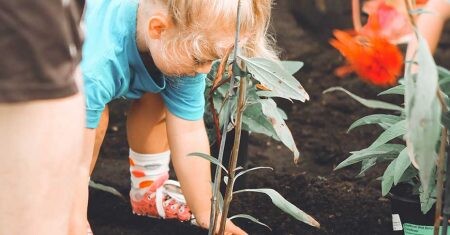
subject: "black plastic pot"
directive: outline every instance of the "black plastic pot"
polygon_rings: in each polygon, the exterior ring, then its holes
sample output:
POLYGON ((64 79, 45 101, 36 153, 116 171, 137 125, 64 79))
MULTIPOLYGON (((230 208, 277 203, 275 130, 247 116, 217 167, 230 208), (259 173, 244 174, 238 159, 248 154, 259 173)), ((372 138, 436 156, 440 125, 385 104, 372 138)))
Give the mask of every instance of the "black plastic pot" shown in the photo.
POLYGON ((435 207, 433 206, 425 215, 421 211, 419 198, 418 196, 404 195, 405 193, 398 189, 393 189, 389 196, 390 196, 391 200, 391 205, 393 230, 392 234, 399 235, 433 235, 433 230, 435 207))

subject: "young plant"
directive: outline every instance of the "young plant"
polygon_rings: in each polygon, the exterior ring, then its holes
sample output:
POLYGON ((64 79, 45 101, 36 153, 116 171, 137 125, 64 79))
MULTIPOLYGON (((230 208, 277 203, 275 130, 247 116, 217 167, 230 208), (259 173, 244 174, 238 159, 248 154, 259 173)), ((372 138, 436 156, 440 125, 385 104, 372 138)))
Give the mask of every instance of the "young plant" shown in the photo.
MULTIPOLYGON (((407 182, 413 185, 419 195, 422 212, 426 213, 436 201, 435 234, 437 234, 441 216, 444 174, 445 148, 447 143, 448 113, 448 101, 450 78, 450 74, 448 70, 436 66, 432 55, 424 38, 416 31, 417 49, 413 58, 407 58, 403 83, 379 94, 382 95, 395 94, 404 96, 404 105, 400 106, 375 100, 367 100, 357 96, 342 88, 331 88, 324 92, 340 90, 345 92, 358 101, 368 107, 389 110, 394 112, 366 116, 353 123, 349 130, 362 125, 371 124, 376 124, 385 129, 375 141, 368 147, 362 150, 351 152, 351 156, 337 166, 336 170, 354 163, 362 162, 361 175, 379 161, 391 161, 383 175, 381 184, 382 188, 382 194, 385 195, 390 191, 392 186, 402 182, 407 182), (404 144, 388 143, 396 138, 402 140, 404 144)), ((414 10, 413 1, 405 0, 405 4, 409 13, 420 12, 420 10, 414 10)), ((415 26, 413 17, 409 15, 410 23, 415 26)), ((379 61, 381 64, 385 61, 379 61)))
MULTIPOLYGON (((216 140, 221 143, 218 159, 202 153, 192 153, 191 155, 205 158, 217 165, 212 202, 211 220, 209 234, 213 234, 216 228, 219 213, 222 214, 221 222, 218 233, 223 235, 229 206, 231 202, 233 194, 247 192, 256 192, 263 193, 269 196, 274 204, 282 210, 297 219, 313 226, 319 227, 319 223, 314 219, 283 198, 280 194, 272 189, 245 189, 237 191, 233 190, 234 183, 238 177, 250 171, 265 168, 260 167, 244 170, 236 166, 239 149, 240 137, 242 129, 267 135, 285 144, 293 153, 295 162, 297 162, 300 155, 289 129, 285 123, 286 114, 278 108, 272 97, 277 97, 305 101, 310 98, 301 85, 292 75, 303 66, 301 62, 281 62, 273 61, 263 58, 248 58, 240 54, 239 48, 235 46, 231 61, 228 57, 231 53, 231 49, 220 62, 215 64, 209 76, 209 100, 208 105, 211 112, 210 120, 214 123, 216 131, 216 140), (235 135, 233 147, 228 169, 222 165, 223 152, 226 139, 226 133, 235 127, 235 135), (222 205, 220 198, 219 186, 221 181, 221 169, 227 174, 224 180, 227 186, 222 205), (219 130, 222 129, 221 135, 219 130)), ((238 7, 235 45, 238 45, 240 1, 238 7)), ((235 215, 230 218, 245 218, 261 224, 258 220, 249 215, 235 215)))

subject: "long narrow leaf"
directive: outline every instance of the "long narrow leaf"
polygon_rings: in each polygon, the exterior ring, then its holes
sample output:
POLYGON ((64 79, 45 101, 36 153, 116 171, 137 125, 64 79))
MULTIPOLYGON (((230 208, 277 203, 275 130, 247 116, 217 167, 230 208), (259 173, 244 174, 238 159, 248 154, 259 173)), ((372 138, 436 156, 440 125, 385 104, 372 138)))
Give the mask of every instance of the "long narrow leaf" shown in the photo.
POLYGON ((396 162, 394 170, 394 184, 397 185, 401 179, 404 173, 408 168, 411 164, 411 162, 408 155, 407 148, 405 148, 400 152, 398 157, 396 160, 396 162))
POLYGON ((404 146, 399 144, 385 144, 372 149, 368 148, 358 151, 354 152, 353 151, 351 156, 350 156, 338 165, 335 169, 336 170, 340 169, 347 166, 351 165, 364 160, 366 159, 378 157, 385 155, 391 155, 398 154, 403 148, 404 150, 404 146))
POLYGON ((261 225, 266 227, 270 230, 272 231, 272 230, 268 225, 261 222, 257 219, 252 216, 251 216, 247 214, 239 214, 237 215, 232 216, 228 219, 232 220, 238 218, 242 218, 247 219, 253 222, 261 225))
POLYGON ((237 193, 248 192, 254 192, 263 193, 270 197, 275 206, 276 206, 283 211, 287 213, 296 219, 312 226, 316 227, 320 227, 320 224, 312 217, 304 212, 288 201, 283 197, 276 191, 272 189, 264 188, 260 189, 245 189, 234 192, 235 194, 237 193))
POLYGON ((193 153, 188 154, 188 156, 194 156, 203 158, 209 161, 214 164, 220 166, 228 175, 228 172, 226 168, 218 161, 219 160, 209 155, 203 153, 195 152, 193 153))
POLYGON ((389 110, 402 111, 403 109, 402 107, 389 103, 376 100, 371 100, 362 98, 356 95, 341 87, 333 87, 324 91, 323 93, 326 93, 334 91, 340 91, 344 92, 360 103, 367 107, 377 109, 385 109, 389 110))
POLYGON ((255 170, 264 169, 268 169, 273 170, 273 168, 271 167, 253 167, 255 168, 251 168, 240 172, 236 174, 236 175, 234 179, 235 180, 242 175, 246 174, 247 173, 255 170))
POLYGON ((441 108, 437 98, 438 80, 438 73, 436 65, 425 39, 420 35, 418 35, 418 51, 417 56, 419 68, 416 81, 414 81, 411 75, 411 71, 408 72, 406 77, 409 87, 412 91, 405 100, 406 108, 406 115, 408 123, 407 146, 410 153, 411 161, 417 163, 419 170, 419 176, 425 193, 430 193, 433 179, 432 175, 432 171, 435 165, 434 157, 436 156, 436 147, 440 137, 441 125, 440 121, 441 117, 441 108))
POLYGON ((372 115, 366 116, 356 121, 351 125, 347 131, 348 132, 355 128, 363 125, 374 124, 385 124, 389 126, 391 126, 401 120, 402 120, 402 117, 397 116, 393 115, 383 114, 376 114, 372 115))
POLYGON ((388 194, 392 187, 394 183, 395 166, 397 161, 397 159, 394 159, 389 165, 386 169, 383 175, 381 184, 382 186, 382 195, 385 196, 388 194))
POLYGON ((404 95, 405 91, 405 85, 400 85, 393 87, 378 94, 378 96, 385 95, 404 95))
POLYGON ((89 187, 91 187, 95 189, 109 193, 118 197, 125 201, 126 201, 125 197, 117 190, 115 188, 98 183, 95 182, 91 180, 89 182, 89 187))
POLYGON ((398 137, 402 136, 407 133, 406 132, 406 120, 401 120, 384 131, 368 148, 376 148, 398 137))

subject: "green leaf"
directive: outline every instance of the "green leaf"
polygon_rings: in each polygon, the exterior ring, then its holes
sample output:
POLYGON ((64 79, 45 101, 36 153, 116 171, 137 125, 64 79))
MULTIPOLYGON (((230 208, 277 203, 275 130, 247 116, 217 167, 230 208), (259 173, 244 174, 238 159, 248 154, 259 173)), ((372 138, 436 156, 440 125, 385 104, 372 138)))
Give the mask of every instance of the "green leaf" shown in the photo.
POLYGON ((436 65, 425 39, 418 34, 418 49, 417 58, 419 67, 416 82, 411 75, 411 66, 406 71, 407 92, 405 94, 406 118, 408 122, 408 132, 406 136, 408 149, 419 168, 419 174, 422 185, 425 192, 430 192, 430 183, 434 178, 432 171, 435 164, 434 158, 436 154, 436 147, 439 140, 441 128, 440 120, 441 118, 441 108, 436 94, 438 87, 438 73, 436 65))
POLYGON ((270 89, 272 93, 279 97, 289 99, 293 99, 302 101, 309 100, 309 96, 301 85, 280 63, 262 58, 247 58, 243 56, 238 56, 245 64, 248 70, 253 76, 257 80, 263 85, 269 89, 270 89))
POLYGON ((89 182, 89 187, 91 187, 95 189, 109 193, 118 197, 125 201, 126 201, 125 197, 117 190, 115 188, 98 183, 95 182, 91 180, 89 182))
POLYGON ((344 92, 360 103, 367 107, 377 109, 385 109, 389 110, 402 111, 403 109, 402 107, 392 104, 389 103, 376 100, 371 100, 362 98, 352 93, 341 87, 333 87, 324 91, 323 93, 326 93, 334 91, 340 91, 344 92))
POLYGON ((192 153, 189 153, 188 156, 194 156, 203 158, 209 161, 214 164, 220 166, 228 175, 228 172, 226 168, 215 158, 207 154, 196 152, 192 153))
POLYGON ((236 179, 242 175, 255 170, 264 169, 268 169, 273 170, 273 168, 271 167, 253 167, 255 168, 251 168, 240 172, 236 174, 236 175, 234 179, 236 182, 236 179))
POLYGON ((376 164, 376 162, 377 158, 368 158, 370 159, 365 159, 362 161, 362 165, 361 170, 359 174, 356 176, 359 177, 364 176, 365 172, 367 172, 370 168, 376 164))
POLYGON ((244 112, 242 120, 243 120, 243 129, 249 131, 257 133, 263 134, 276 140, 280 142, 280 140, 272 124, 263 113, 262 109, 262 105, 259 103, 255 103, 257 104, 252 104, 247 106, 244 112))
POLYGON ((366 116, 356 121, 351 125, 347 131, 348 132, 355 128, 363 125, 374 124, 384 124, 384 126, 388 126, 389 127, 403 119, 403 118, 398 116, 385 114, 376 114, 372 115, 366 116))
POLYGON ((275 97, 279 97, 279 95, 278 94, 271 91, 267 91, 259 90, 261 91, 257 91, 257 95, 260 97, 265 97, 270 98, 275 97))
POLYGON ((228 219, 232 220, 238 218, 242 218, 247 219, 255 223, 259 224, 268 228, 268 229, 272 231, 272 229, 267 225, 261 222, 257 219, 249 215, 245 214, 240 214, 232 216, 228 219))
POLYGON ((393 125, 387 129, 382 133, 380 135, 368 148, 376 148, 398 137, 403 136, 406 132, 406 120, 401 120, 393 125))
POLYGON ((447 69, 441 66, 437 66, 438 72, 440 77, 450 77, 450 70, 447 69))
POLYGON ((304 63, 300 61, 281 61, 282 66, 283 66, 288 73, 292 75, 294 74, 301 69, 304 65, 304 63))
POLYGON ((409 167, 411 164, 411 162, 408 155, 407 148, 404 148, 399 154, 395 162, 396 162, 394 169, 394 173, 393 182, 396 186, 399 183, 404 173, 409 167))
POLYGON ((388 166, 385 171, 383 175, 381 184, 382 188, 382 195, 385 196, 388 194, 393 185, 394 181, 395 167, 397 160, 398 159, 394 159, 388 166))
POLYGON ((394 155, 399 153, 404 147, 404 145, 396 144, 385 144, 383 145, 382 145, 372 149, 368 148, 361 150, 353 152, 351 156, 350 156, 338 165, 334 170, 337 170, 342 168, 362 161, 367 159, 379 157, 387 155, 394 155))
POLYGON ((405 85, 400 85, 393 87, 378 94, 378 96, 385 95, 404 95, 405 89, 405 85))
MULTIPOLYGON (((398 182, 398 183, 405 182, 409 182, 414 178, 418 178, 418 173, 417 169, 410 165, 411 166, 406 169, 398 182)), ((418 184, 413 182, 413 184, 417 185, 418 184)))
POLYGON ((277 108, 278 111, 283 119, 284 120, 288 120, 288 116, 287 116, 286 112, 283 112, 285 111, 280 108, 277 108))
MULTIPOLYGON (((422 184, 419 189, 419 195, 421 206, 422 213, 426 214, 432 207, 433 205, 436 201, 436 181, 432 181, 434 182, 430 182, 428 191, 425 191, 422 184)), ((432 172, 435 173, 435 169, 437 168, 433 168, 432 172)))
POLYGON ((286 213, 287 213, 296 219, 312 226, 316 227, 320 227, 320 224, 312 217, 301 210, 281 196, 279 193, 272 189, 264 188, 260 188, 262 189, 245 189, 237 191, 234 193, 250 192, 254 192, 263 193, 269 196, 271 199, 274 205, 276 206, 286 213))
POLYGON ((292 135, 289 129, 283 119, 283 118, 278 111, 276 104, 272 99, 265 99, 261 101, 263 114, 267 116, 276 132, 282 143, 290 149, 293 153, 294 157, 294 161, 297 162, 299 158, 300 154, 298 150, 292 135))
POLYGON ((218 112, 220 127, 223 128, 223 126, 226 120, 230 120, 232 118, 233 114, 233 113, 236 109, 237 100, 236 96, 232 96, 234 97, 227 97, 223 100, 221 106, 220 104, 220 109, 218 112), (230 104, 231 101, 231 106, 230 104))

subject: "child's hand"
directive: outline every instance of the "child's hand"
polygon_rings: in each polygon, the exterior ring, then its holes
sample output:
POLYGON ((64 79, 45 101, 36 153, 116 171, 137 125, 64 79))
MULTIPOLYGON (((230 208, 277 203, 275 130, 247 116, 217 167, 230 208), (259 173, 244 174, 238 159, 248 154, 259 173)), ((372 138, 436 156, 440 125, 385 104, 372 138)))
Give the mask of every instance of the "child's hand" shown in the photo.
MULTIPOLYGON (((234 224, 231 220, 227 219, 225 227, 225 235, 247 235, 247 233, 243 230, 234 224)), ((202 214, 196 215, 196 220, 199 226, 200 226, 207 229, 209 228, 210 218, 209 216, 210 212, 202 214)), ((217 225, 215 234, 218 234, 220 225, 220 220, 221 216, 219 214, 219 220, 217 225)))

